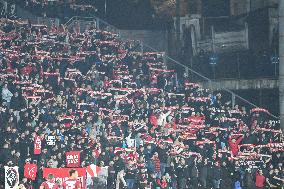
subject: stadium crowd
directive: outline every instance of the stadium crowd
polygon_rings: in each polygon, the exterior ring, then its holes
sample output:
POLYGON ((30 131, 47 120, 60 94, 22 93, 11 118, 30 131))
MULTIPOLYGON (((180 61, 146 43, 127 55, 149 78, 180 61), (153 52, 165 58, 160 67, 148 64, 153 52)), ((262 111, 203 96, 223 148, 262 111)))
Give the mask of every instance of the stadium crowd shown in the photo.
POLYGON ((77 150, 81 152, 81 167, 93 164, 103 167, 108 166, 107 182, 102 183, 96 178, 88 182, 89 188, 169 189, 204 188, 280 188, 284 182, 283 159, 283 137, 277 121, 271 119, 266 109, 255 108, 250 110, 245 107, 234 106, 223 98, 222 93, 213 93, 188 79, 187 74, 177 75, 175 70, 169 70, 163 60, 163 53, 146 53, 136 52, 136 44, 132 41, 122 42, 116 34, 100 30, 91 25, 83 32, 79 27, 68 30, 63 26, 49 28, 45 26, 4 19, 1 21, 0 88, 1 95, 0 118, 0 142, 1 146, 0 171, 0 188, 4 188, 4 166, 18 166, 20 173, 20 188, 37 189, 44 180, 42 170, 45 167, 53 168, 66 167, 65 151, 77 150), (34 181, 24 177, 24 166, 28 163, 35 163, 39 167, 34 181), (34 155, 34 144, 35 136, 40 136, 42 143, 40 155, 34 155), (50 142, 50 135, 55 138, 50 142))

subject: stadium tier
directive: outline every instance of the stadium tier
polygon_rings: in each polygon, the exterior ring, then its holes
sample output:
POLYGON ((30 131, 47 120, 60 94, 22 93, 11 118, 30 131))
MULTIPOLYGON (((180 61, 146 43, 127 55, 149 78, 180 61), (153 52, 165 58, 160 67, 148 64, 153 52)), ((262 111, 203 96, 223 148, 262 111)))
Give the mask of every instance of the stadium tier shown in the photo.
POLYGON ((46 181, 56 183, 56 187, 68 188, 66 180, 76 183, 76 188, 117 189, 121 188, 150 189, 165 188, 169 189, 204 188, 263 188, 264 186, 280 188, 283 184, 283 134, 280 129, 278 121, 271 118, 267 110, 259 108, 250 109, 236 105, 232 107, 231 103, 224 100, 222 93, 215 93, 190 80, 190 76, 185 74, 176 74, 176 70, 170 70, 163 59, 164 53, 150 52, 143 53, 135 51, 134 41, 122 41, 117 34, 97 29, 91 25, 84 31, 77 27, 73 28, 39 25, 33 25, 22 20, 14 20, 2 19, 0 38, 0 89, 1 93, 0 120, 0 142, 1 146, 0 171, 0 188, 44 189, 49 187, 46 181))

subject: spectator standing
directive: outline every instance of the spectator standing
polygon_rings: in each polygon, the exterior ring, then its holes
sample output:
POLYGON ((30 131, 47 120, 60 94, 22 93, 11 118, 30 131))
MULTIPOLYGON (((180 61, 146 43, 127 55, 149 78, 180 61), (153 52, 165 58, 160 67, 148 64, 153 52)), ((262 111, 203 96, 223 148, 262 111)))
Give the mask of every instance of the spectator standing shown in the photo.
POLYGON ((162 174, 161 176, 161 163, 157 152, 155 152, 152 157, 152 159, 154 166, 154 170, 157 177, 157 178, 161 178, 162 174))
POLYGON ((213 170, 213 181, 214 189, 218 189, 220 188, 221 178, 221 168, 219 162, 216 162, 213 170))
POLYGON ((201 162, 199 166, 200 168, 200 175, 199 180, 200 178, 200 183, 203 188, 207 188, 207 182, 208 166, 208 162, 207 158, 204 158, 203 162, 201 162))
POLYGON ((262 170, 257 170, 256 172, 255 185, 257 189, 262 189, 264 188, 266 179, 264 175, 263 174, 262 170))
POLYGON ((231 137, 230 139, 229 137, 229 145, 231 149, 233 157, 234 156, 236 156, 238 154, 239 150, 238 146, 242 140, 243 138, 242 136, 237 139, 231 137))
POLYGON ((8 90, 8 85, 9 84, 5 83, 2 89, 2 99, 7 106, 10 107, 10 105, 11 99, 13 95, 9 89, 8 90))
POLYGON ((181 159, 179 162, 176 172, 177 172, 177 178, 178 188, 181 189, 186 189, 188 176, 188 171, 189 171, 185 161, 184 159, 181 159))
POLYGON ((125 180, 125 172, 126 171, 122 170, 117 173, 116 184, 116 189, 126 188, 127 186, 127 184, 125 180))

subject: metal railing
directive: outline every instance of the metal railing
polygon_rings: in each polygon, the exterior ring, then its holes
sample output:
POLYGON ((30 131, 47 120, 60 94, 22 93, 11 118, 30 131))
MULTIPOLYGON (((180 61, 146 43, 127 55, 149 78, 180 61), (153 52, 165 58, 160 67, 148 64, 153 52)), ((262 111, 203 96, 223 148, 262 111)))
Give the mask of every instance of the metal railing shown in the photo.
MULTIPOLYGON (((255 104, 242 97, 230 90, 225 88, 220 89, 216 91, 213 90, 213 81, 207 77, 197 72, 189 67, 170 57, 166 55, 165 55, 164 59, 165 59, 169 67, 173 68, 176 70, 183 70, 188 73, 189 79, 194 82, 208 82, 210 87, 209 89, 215 94, 220 92, 225 96, 227 101, 231 101, 232 106, 237 105, 241 105, 246 107, 249 109, 256 108, 260 107, 255 104)), ((143 43, 144 49, 144 53, 145 51, 152 52, 158 52, 157 50, 144 44, 143 43), (145 50, 145 46, 147 49, 149 50, 145 50)), ((271 113, 268 113, 271 117, 275 119, 279 119, 279 117, 271 113)))
MULTIPOLYGON (((232 107, 236 105, 244 106, 245 107, 249 109, 256 108, 260 107, 259 106, 238 95, 229 89, 223 88, 217 91, 214 91, 212 85, 213 81, 207 77, 192 69, 189 66, 185 65, 178 61, 170 57, 165 54, 164 56, 164 60, 168 68, 176 70, 179 75, 185 72, 186 72, 189 78, 192 82, 199 82, 203 81, 208 82, 211 89, 210 88, 212 94, 221 93, 224 97, 224 99, 231 103, 232 107)), ((119 37, 120 31, 120 30, 114 26, 96 17, 84 17, 74 16, 64 24, 69 28, 73 27, 76 21, 83 28, 87 27, 83 25, 85 25, 90 23, 91 22, 96 25, 96 29, 104 30, 118 34, 119 37)), ((144 52, 161 52, 157 50, 140 41, 140 45, 139 52, 143 53, 144 52)), ((268 113, 268 115, 275 119, 279 120, 279 117, 271 113, 268 113)), ((128 39, 123 39, 119 38, 124 41, 128 39)))
POLYGON ((64 24, 68 29, 70 29, 77 23, 79 23, 82 30, 84 30, 87 26, 87 24, 94 24, 97 29, 104 30, 115 33, 119 35, 120 34, 120 30, 114 26, 101 19, 97 17, 87 17, 75 16, 71 18, 64 24))

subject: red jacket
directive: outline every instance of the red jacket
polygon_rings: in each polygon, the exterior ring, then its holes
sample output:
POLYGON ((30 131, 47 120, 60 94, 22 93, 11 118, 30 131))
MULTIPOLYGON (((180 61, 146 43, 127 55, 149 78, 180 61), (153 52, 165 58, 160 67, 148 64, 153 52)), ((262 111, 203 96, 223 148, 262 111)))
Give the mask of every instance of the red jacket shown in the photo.
POLYGON ((262 175, 260 175, 257 171, 256 173, 256 182, 255 183, 256 187, 264 187, 265 179, 266 178, 262 175))
POLYGON ((237 155, 239 150, 238 147, 239 143, 242 141, 243 137, 241 137, 237 139, 235 143, 232 142, 232 138, 229 138, 229 142, 228 140, 230 148, 234 157, 235 156, 237 155))

